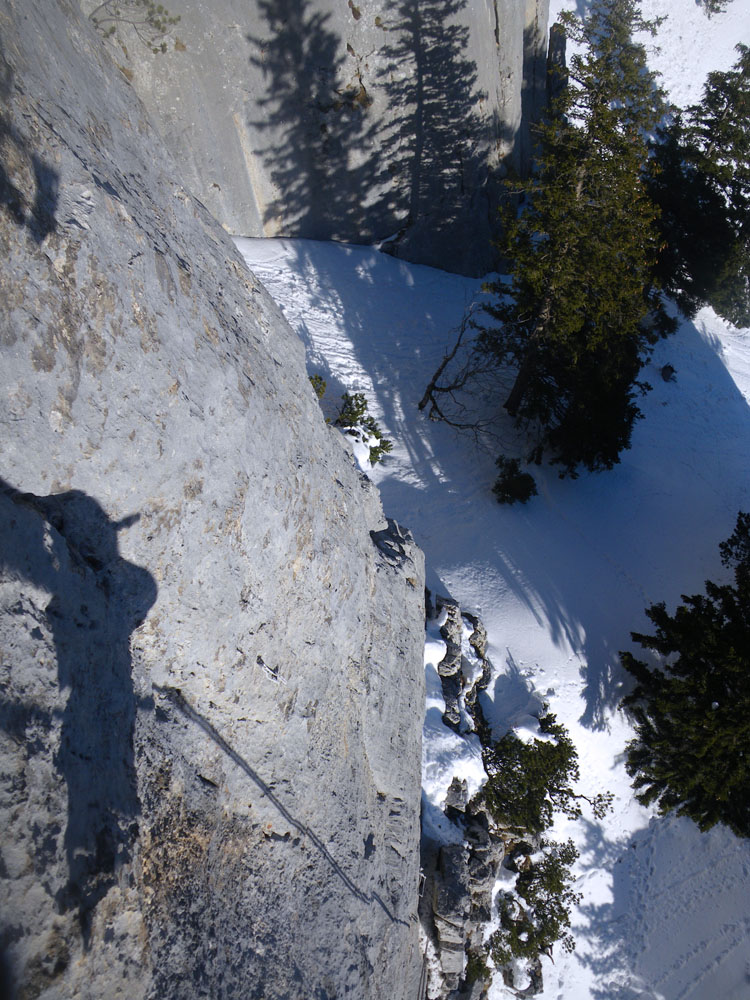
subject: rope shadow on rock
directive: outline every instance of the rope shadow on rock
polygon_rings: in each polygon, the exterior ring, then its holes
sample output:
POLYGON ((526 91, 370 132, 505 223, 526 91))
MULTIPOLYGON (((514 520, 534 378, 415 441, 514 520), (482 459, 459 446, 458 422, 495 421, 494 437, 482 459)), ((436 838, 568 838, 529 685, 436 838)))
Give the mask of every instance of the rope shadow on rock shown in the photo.
POLYGON ((396 917, 377 892, 365 893, 345 872, 318 835, 306 825, 297 820, 275 794, 271 788, 245 760, 220 734, 209 721, 188 702, 180 690, 174 687, 153 684, 154 690, 169 700, 179 712, 198 726, 253 782, 292 827, 311 842, 352 895, 366 905, 377 904, 391 922, 409 926, 408 921, 396 917))

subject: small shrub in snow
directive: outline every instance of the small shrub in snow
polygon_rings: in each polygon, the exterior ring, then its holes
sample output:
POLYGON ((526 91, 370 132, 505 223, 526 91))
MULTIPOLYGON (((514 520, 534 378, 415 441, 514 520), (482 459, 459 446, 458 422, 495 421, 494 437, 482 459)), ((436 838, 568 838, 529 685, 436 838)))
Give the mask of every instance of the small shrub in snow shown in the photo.
POLYGON ((347 392, 342 396, 342 406, 334 423, 347 432, 360 439, 369 449, 369 462, 374 465, 381 461, 384 455, 392 450, 392 442, 383 436, 378 424, 369 412, 366 398, 363 393, 357 393, 351 394, 347 392))
POLYGON ((571 953, 575 946, 570 932, 570 910, 582 897, 572 889, 574 879, 570 868, 579 855, 572 841, 568 840, 564 845, 544 843, 541 859, 534 861, 519 874, 514 893, 508 893, 500 902, 500 929, 493 934, 490 940, 491 952, 495 965, 499 968, 516 958, 534 959, 541 954, 551 955, 551 950, 556 941, 561 941, 564 949, 571 953))
MULTIPOLYGON (((613 793, 601 793, 591 798, 575 791, 573 785, 579 778, 577 753, 565 727, 558 723, 554 715, 548 713, 539 719, 539 737, 524 741, 511 731, 498 741, 484 743, 483 762, 488 778, 480 794, 489 814, 501 830, 504 840, 519 849, 523 844, 514 838, 531 834, 532 841, 551 826, 556 811, 575 819, 582 814, 581 803, 586 801, 596 817, 601 818, 611 807, 613 793)), ((510 869, 518 871, 514 890, 499 896, 500 928, 490 940, 492 958, 498 969, 516 959, 535 960, 542 953, 550 955, 554 942, 561 941, 566 951, 573 951, 574 942, 570 932, 570 908, 581 898, 573 890, 571 867, 578 855, 572 841, 559 845, 542 840, 540 852, 533 853, 529 844, 525 863, 510 869)))
POLYGON ((554 812, 559 811, 574 819, 581 815, 580 801, 587 801, 598 819, 610 808, 612 793, 600 793, 592 799, 574 791, 572 784, 579 779, 578 755, 565 727, 558 723, 554 715, 548 714, 539 719, 540 732, 553 739, 533 739, 527 744, 511 731, 500 740, 483 748, 483 761, 488 778, 483 790, 484 800, 495 822, 511 829, 539 834, 552 825, 554 812))
POLYGON ((342 395, 342 404, 336 422, 339 426, 346 428, 358 426, 368 413, 368 407, 365 395, 362 393, 357 393, 351 394, 347 392, 342 395))
POLYGON ((516 502, 526 503, 533 496, 537 495, 537 489, 534 479, 529 473, 521 471, 518 459, 506 457, 502 455, 497 458, 496 463, 500 473, 493 487, 493 493, 500 504, 512 504, 516 502))

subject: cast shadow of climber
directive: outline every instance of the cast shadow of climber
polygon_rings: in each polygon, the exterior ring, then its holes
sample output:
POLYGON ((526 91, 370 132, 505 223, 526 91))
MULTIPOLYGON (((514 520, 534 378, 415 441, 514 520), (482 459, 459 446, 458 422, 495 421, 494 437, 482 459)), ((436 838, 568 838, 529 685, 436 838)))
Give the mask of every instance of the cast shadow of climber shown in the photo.
POLYGON ((130 634, 143 620, 156 598, 157 589, 151 574, 120 557, 116 533, 137 521, 138 515, 113 523, 95 499, 77 490, 45 497, 22 493, 0 480, 2 550, 0 557, 5 572, 32 583, 52 594, 46 609, 46 623, 54 640, 59 688, 67 697, 62 713, 59 746, 53 761, 67 788, 67 814, 64 843, 68 882, 55 895, 59 911, 77 910, 85 942, 88 938, 92 910, 116 881, 119 869, 130 857, 140 811, 134 763, 133 734, 137 708, 152 705, 135 697, 131 673, 130 634))
MULTIPOLYGON (((12 121, 4 112, 0 110, 0 205, 17 225, 26 229, 36 243, 41 243, 48 235, 56 230, 55 216, 58 200, 59 174, 29 148, 29 144, 12 121)), ((7 62, 0 43, 0 107, 7 107, 13 87, 13 71, 7 62)))

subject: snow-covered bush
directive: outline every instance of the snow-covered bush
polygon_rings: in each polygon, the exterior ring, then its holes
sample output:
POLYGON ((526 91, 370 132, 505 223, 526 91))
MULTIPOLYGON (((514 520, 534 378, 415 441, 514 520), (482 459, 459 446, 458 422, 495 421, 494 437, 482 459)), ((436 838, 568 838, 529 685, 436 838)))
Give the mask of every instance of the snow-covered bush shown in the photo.
POLYGON ((543 842, 541 857, 532 858, 519 874, 515 884, 515 891, 507 893, 501 901, 500 928, 491 937, 490 944, 493 961, 499 969, 515 958, 533 959, 542 954, 550 954, 553 945, 559 940, 567 952, 574 950, 574 942, 570 932, 570 910, 582 897, 572 889, 574 878, 570 868, 579 855, 572 841, 561 845, 543 842))
MULTIPOLYGON (((353 438, 355 443, 355 455, 361 467, 366 470, 368 461, 372 467, 382 460, 383 456, 392 450, 392 442, 384 436, 377 422, 369 412, 368 404, 364 393, 359 392, 353 393, 345 392, 341 398, 342 402, 335 414, 331 413, 329 407, 326 422, 331 423, 353 438)), ((309 380, 319 401, 323 400, 327 387, 325 380, 320 374, 316 373, 309 376, 309 380)))
POLYGON ((379 426, 368 410, 368 405, 365 395, 361 393, 351 394, 347 392, 342 395, 342 406, 334 423, 348 434, 361 441, 369 450, 369 462, 374 465, 381 461, 384 455, 392 450, 392 442, 383 436, 379 426))

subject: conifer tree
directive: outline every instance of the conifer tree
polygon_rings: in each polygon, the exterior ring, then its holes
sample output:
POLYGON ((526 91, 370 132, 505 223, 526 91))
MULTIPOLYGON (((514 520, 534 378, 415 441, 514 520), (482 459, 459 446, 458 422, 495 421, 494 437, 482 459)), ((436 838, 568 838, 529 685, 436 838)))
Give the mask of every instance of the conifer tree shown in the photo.
POLYGON ((738 45, 739 58, 730 71, 709 73, 701 103, 693 106, 660 131, 651 164, 650 191, 661 212, 660 225, 664 246, 657 268, 658 277, 686 314, 691 315, 701 306, 709 302, 720 315, 738 325, 750 325, 750 48, 738 45))
POLYGON ((750 514, 739 513, 734 534, 720 547, 723 564, 734 568, 735 585, 706 582, 706 595, 682 596, 683 602, 671 616, 662 602, 651 607, 646 612, 656 629, 654 636, 632 633, 633 640, 663 658, 663 667, 648 666, 628 652, 620 654, 623 665, 638 682, 623 704, 632 710, 637 737, 628 744, 627 770, 633 778, 638 800, 646 805, 655 802, 663 814, 673 809, 693 819, 703 831, 722 821, 740 836, 750 836, 750 514))
POLYGON ((644 48, 632 40, 633 32, 655 27, 642 19, 634 0, 595 0, 584 22, 571 14, 561 15, 567 35, 585 48, 570 61, 570 84, 559 94, 537 132, 538 149, 535 172, 523 192, 524 204, 517 218, 507 220, 505 253, 511 263, 512 284, 489 285, 499 300, 487 310, 499 325, 483 331, 477 344, 480 355, 516 369, 515 381, 504 404, 509 414, 537 431, 535 461, 545 452, 570 475, 580 463, 590 470, 610 468, 629 444, 633 423, 640 414, 634 399, 645 387, 636 380, 649 349, 670 328, 652 280, 659 242, 655 210, 642 173, 648 152, 647 138, 663 111, 662 96, 646 64, 644 48))
POLYGON ((542 843, 541 857, 519 873, 515 888, 518 896, 513 905, 501 906, 500 927, 490 938, 490 950, 497 968, 516 958, 534 958, 545 953, 551 958, 553 945, 560 940, 565 951, 572 952, 576 945, 569 931, 571 924, 570 909, 583 898, 572 887, 574 883, 571 867, 579 855, 572 841, 561 844, 542 843))
POLYGON ((600 793, 591 798, 573 790, 573 785, 579 780, 578 755, 567 730, 549 713, 539 718, 541 738, 523 742, 512 730, 497 742, 484 746, 483 762, 488 778, 482 792, 484 802, 496 822, 511 829, 539 834, 552 825, 554 812, 559 811, 571 818, 582 816, 581 802, 585 800, 599 819, 609 810, 612 799, 611 793, 600 793))

